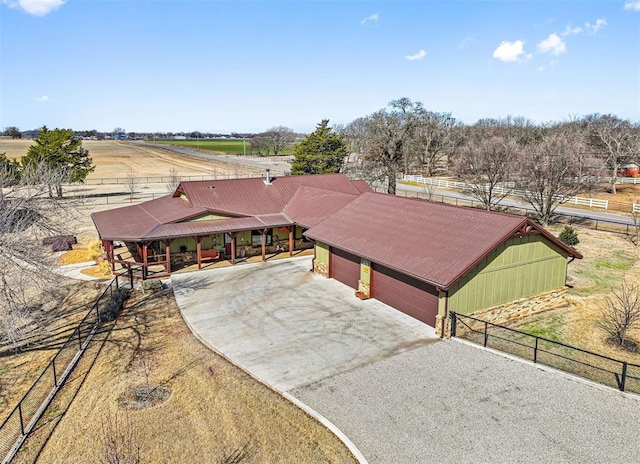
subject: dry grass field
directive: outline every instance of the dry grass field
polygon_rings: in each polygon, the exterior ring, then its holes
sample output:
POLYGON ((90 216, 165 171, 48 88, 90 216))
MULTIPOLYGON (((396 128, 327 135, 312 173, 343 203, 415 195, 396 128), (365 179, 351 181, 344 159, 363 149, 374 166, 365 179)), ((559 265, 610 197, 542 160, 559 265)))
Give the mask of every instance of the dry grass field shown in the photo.
POLYGON ((104 462, 104 437, 103 424, 108 416, 118 415, 121 422, 128 416, 137 433, 136 441, 140 447, 141 462, 201 462, 222 463, 237 450, 245 449, 246 462, 346 463, 355 462, 347 449, 332 433, 282 397, 212 352, 195 338, 183 322, 171 290, 152 295, 134 294, 111 332, 100 334, 25 446, 16 462, 44 462, 104 462), (149 382, 168 386, 172 393, 165 402, 149 408, 126 410, 130 388, 146 384, 139 361, 143 357, 151 361, 149 382))
MULTIPOLYGON (((129 170, 133 170, 140 176, 157 177, 170 175, 171 168, 175 168, 181 176, 211 175, 215 171, 219 175, 233 175, 236 171, 234 166, 224 163, 218 163, 197 158, 179 155, 160 148, 155 149, 133 143, 112 140, 98 141, 83 141, 83 147, 87 149, 96 167, 95 171, 89 175, 88 179, 125 177, 129 170)), ((0 139, 0 153, 6 152, 8 158, 19 158, 25 155, 29 147, 33 144, 33 140, 14 140, 0 139)))

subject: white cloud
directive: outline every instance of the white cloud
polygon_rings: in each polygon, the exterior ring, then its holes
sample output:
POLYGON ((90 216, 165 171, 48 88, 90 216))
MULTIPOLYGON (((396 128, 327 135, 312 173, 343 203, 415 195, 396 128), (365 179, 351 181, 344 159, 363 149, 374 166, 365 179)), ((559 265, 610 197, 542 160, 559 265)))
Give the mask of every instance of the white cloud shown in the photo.
POLYGON ((410 61, 419 60, 423 59, 426 55, 426 51, 421 49, 420 51, 413 55, 410 55, 406 56, 406 59, 410 61))
POLYGON ((566 44, 561 37, 554 33, 555 34, 550 34, 548 38, 540 42, 537 47, 539 52, 544 53, 550 53, 557 56, 561 54, 566 53, 567 49, 566 44))
POLYGON ((44 102, 49 101, 51 101, 50 100, 49 96, 45 95, 44 95, 40 97, 35 98, 37 99, 36 100, 44 102))
POLYGON ((524 42, 520 40, 517 40, 513 42, 502 41, 493 53, 493 57, 504 62, 522 62, 531 59, 531 54, 525 54, 524 49, 524 42))
POLYGON ((379 18, 379 14, 378 13, 374 13, 366 17, 361 20, 360 24, 363 25, 369 22, 372 22, 377 23, 377 22, 379 18))
POLYGON ((585 23, 585 27, 590 30, 594 33, 598 32, 601 28, 607 25, 607 21, 605 19, 601 18, 596 20, 595 24, 590 24, 589 22, 585 23))
POLYGON ((2 2, 12 8, 20 8, 30 14, 38 16, 43 16, 57 9, 65 4, 66 0, 2 0, 2 2))
POLYGON ((569 25, 568 24, 564 32, 560 33, 561 36, 566 36, 578 34, 582 32, 583 30, 582 28, 578 26, 574 28, 569 25))
POLYGON ((624 9, 627 10, 636 11, 640 11, 640 0, 636 0, 634 1, 629 1, 626 3, 625 4, 624 9))

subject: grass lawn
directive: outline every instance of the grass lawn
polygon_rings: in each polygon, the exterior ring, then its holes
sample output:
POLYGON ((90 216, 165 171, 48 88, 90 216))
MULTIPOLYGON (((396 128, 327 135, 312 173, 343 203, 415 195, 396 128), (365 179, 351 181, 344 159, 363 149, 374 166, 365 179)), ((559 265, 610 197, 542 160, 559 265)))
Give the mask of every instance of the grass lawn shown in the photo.
POLYGON ((282 397, 228 362, 200 343, 183 322, 171 290, 151 295, 135 293, 110 333, 105 331, 97 336, 76 370, 19 455, 17 462, 100 462, 103 458, 103 425, 108 417, 114 418, 117 414, 121 423, 128 417, 131 429, 136 430, 142 462, 241 462, 228 460, 240 451, 246 455, 246 462, 346 463, 355 461, 345 446, 328 430, 282 397), (130 388, 145 385, 146 380, 140 368, 140 359, 150 359, 149 381, 170 387, 172 393, 165 402, 146 409, 125 410, 124 405, 130 398, 130 388))

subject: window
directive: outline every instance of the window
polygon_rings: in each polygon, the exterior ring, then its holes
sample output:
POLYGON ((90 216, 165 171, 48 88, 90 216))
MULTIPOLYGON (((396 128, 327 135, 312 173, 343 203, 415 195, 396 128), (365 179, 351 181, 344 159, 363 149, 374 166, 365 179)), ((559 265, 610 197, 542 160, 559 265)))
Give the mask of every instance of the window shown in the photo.
MULTIPOLYGON (((250 233, 252 233, 251 239, 251 243, 252 247, 261 247, 262 241, 262 236, 261 232, 257 230, 254 230, 250 233)), ((268 230, 266 234, 266 239, 265 241, 267 246, 273 245, 272 244, 272 231, 268 230)))

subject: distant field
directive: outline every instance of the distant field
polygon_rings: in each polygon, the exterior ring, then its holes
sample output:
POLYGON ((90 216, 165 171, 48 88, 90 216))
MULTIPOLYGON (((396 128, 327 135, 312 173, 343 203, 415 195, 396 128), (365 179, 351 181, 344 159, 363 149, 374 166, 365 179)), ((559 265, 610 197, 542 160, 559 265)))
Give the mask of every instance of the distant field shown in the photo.
POLYGON ((249 140, 245 141, 235 139, 231 140, 219 139, 204 139, 202 140, 182 140, 160 141, 156 141, 156 143, 170 145, 181 146, 203 150, 234 154, 243 154, 245 149, 245 142, 246 144, 246 153, 250 153, 250 144, 249 140))
MULTIPOLYGON (((181 140, 157 141, 154 143, 169 145, 182 146, 197 149, 232 154, 251 154, 249 138, 246 141, 237 139, 202 139, 200 140, 181 140)), ((281 154, 292 154, 292 149, 287 149, 281 154)))

